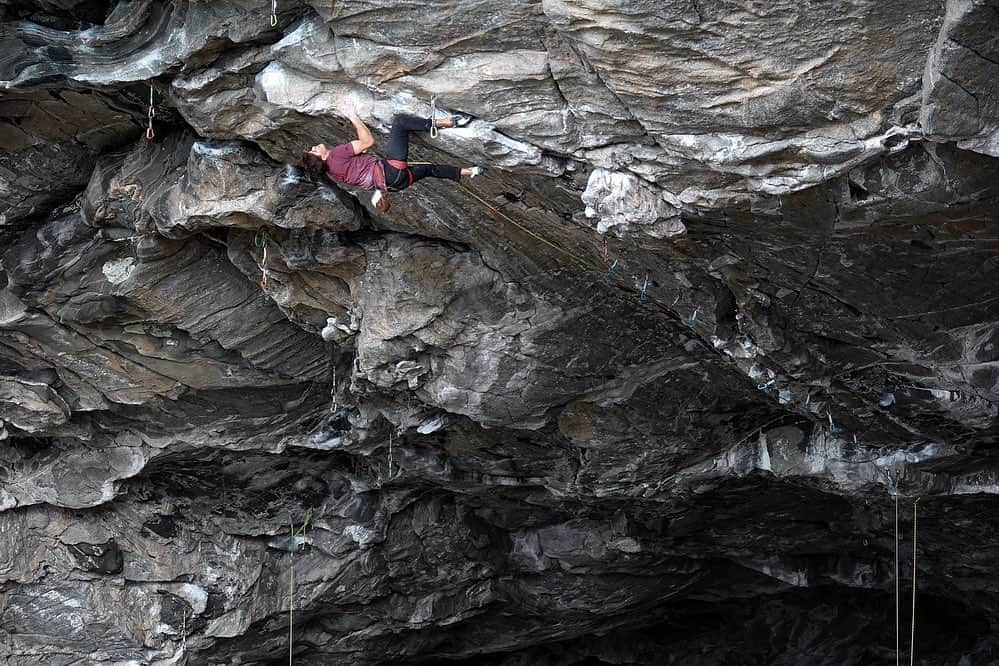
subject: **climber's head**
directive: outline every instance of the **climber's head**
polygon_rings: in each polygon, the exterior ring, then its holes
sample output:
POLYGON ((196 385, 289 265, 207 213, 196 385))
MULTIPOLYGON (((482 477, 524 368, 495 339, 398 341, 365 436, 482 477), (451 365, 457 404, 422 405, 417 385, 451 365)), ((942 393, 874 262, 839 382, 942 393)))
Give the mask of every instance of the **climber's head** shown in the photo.
POLYGON ((325 160, 329 152, 325 144, 317 144, 304 154, 302 160, 303 169, 308 176, 314 180, 320 178, 325 172, 325 160))
POLYGON ((378 210, 382 212, 387 212, 390 208, 390 204, 387 198, 381 190, 375 190, 372 196, 372 205, 378 210))

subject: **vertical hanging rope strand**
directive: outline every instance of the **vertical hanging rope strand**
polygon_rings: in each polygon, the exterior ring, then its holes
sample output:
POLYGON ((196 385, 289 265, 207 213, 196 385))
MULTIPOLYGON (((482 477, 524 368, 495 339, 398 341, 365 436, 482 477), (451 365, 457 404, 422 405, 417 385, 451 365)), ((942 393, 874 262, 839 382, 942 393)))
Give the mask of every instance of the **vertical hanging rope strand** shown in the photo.
POLYGON ((294 559, 296 549, 295 530, 293 521, 290 521, 291 555, 290 578, 289 607, 289 634, 288 641, 289 651, 288 655, 289 659, 289 666, 293 666, 293 619, 295 578, 294 559))
POLYGON ((388 463, 388 478, 391 479, 392 477, 393 455, 393 434, 390 429, 389 436, 388 463))
POLYGON ((896 656, 896 666, 900 666, 900 592, 899 569, 899 517, 898 494, 897 487, 894 491, 895 515, 894 548, 895 572, 895 614, 896 644, 895 648, 896 656))
POLYGON ((914 666, 915 652, 915 647, 916 605, 917 583, 917 511, 919 498, 917 497, 913 505, 913 565, 912 588, 911 626, 910 641, 910 666, 914 666))

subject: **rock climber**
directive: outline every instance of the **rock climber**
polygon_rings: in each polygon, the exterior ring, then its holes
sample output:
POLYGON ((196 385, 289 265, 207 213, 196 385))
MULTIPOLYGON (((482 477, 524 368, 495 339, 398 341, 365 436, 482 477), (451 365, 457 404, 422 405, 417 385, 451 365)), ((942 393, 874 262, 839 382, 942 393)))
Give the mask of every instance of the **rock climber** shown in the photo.
POLYGON ((303 157, 303 169, 314 180, 327 173, 332 180, 365 190, 373 190, 372 203, 379 211, 389 211, 390 205, 385 193, 399 191, 426 177, 432 177, 459 181, 462 176, 474 178, 486 171, 480 166, 465 168, 449 165, 408 163, 409 131, 429 131, 433 125, 439 128, 463 127, 473 119, 471 115, 460 113, 433 120, 405 114, 396 114, 393 119, 385 159, 366 153, 374 144, 373 136, 352 105, 348 104, 343 111, 355 128, 358 139, 330 148, 323 144, 314 145, 303 157))

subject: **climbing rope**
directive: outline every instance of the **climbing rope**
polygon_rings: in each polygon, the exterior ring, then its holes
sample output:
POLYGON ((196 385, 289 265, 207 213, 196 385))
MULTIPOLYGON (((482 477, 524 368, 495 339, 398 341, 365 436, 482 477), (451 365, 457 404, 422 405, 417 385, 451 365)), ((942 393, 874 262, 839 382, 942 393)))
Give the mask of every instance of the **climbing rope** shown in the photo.
POLYGON ((290 521, 291 553, 290 576, 289 601, 289 635, 288 639, 289 653, 289 666, 293 665, 293 617, 294 601, 295 579, 295 571, 294 566, 295 552, 297 549, 295 538, 295 530, 293 521, 290 521))
POLYGON ((391 479, 392 477, 393 455, 393 434, 391 430, 389 432, 388 464, 388 478, 391 479))
POLYGON ((254 236, 253 243, 255 247, 262 248, 261 271, 261 279, 260 283, 262 288, 266 288, 268 283, 267 266, 267 257, 268 249, 267 247, 268 235, 264 227, 260 227, 254 236))
POLYGON ((913 505, 913 564, 912 587, 911 629, 910 638, 910 666, 914 666, 915 652, 916 601, 917 587, 917 511, 919 498, 917 497, 913 505))
MULTIPOLYGON (((672 319, 682 325, 684 321, 680 314, 664 302, 648 294, 647 285, 640 288, 615 273, 619 261, 615 258, 608 269, 605 262, 609 259, 606 250, 602 258, 602 264, 593 262, 562 246, 549 240, 500 210, 463 183, 458 183, 458 187, 483 205, 493 214, 505 220, 532 238, 570 259, 575 263, 586 270, 598 273, 605 273, 616 285, 626 290, 638 293, 640 301, 650 303, 672 319)), ((708 344, 707 349, 714 352, 720 359, 730 366, 735 365, 734 361, 713 346, 708 344)), ((701 306, 697 305, 685 323, 690 329, 694 329, 701 306)), ((826 413, 830 421, 830 431, 835 433, 837 429, 830 414, 826 413)), ((810 396, 810 390, 805 402, 804 412, 807 417, 807 409, 810 396)), ((436 114, 435 99, 431 99, 431 108, 436 114)), ((672 305, 675 306, 679 300, 679 295, 672 305)))
POLYGON ((272 27, 277 27, 278 23, 277 8, 277 0, 271 0, 270 25, 272 27))
POLYGON ((436 125, 437 114, 436 101, 436 96, 432 96, 430 102, 430 117, 431 121, 430 136, 435 139, 438 137, 439 131, 436 125))
POLYGON ((154 94, 154 89, 151 84, 149 87, 149 103, 147 113, 148 124, 145 135, 146 141, 152 141, 155 137, 155 133, 153 127, 153 120, 155 117, 154 94))
POLYGON ((889 491, 894 497, 894 555, 895 573, 894 577, 895 581, 895 624, 896 644, 895 648, 896 656, 896 666, 900 666, 900 591, 899 568, 899 514, 897 485, 892 476, 890 470, 886 469, 885 473, 889 483, 889 491))

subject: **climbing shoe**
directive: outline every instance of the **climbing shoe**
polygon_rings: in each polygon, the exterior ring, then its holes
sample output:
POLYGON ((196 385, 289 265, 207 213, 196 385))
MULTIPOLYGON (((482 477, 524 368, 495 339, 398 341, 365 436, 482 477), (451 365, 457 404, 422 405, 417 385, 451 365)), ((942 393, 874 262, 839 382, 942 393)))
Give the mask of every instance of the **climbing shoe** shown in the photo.
POLYGON ((451 115, 452 127, 465 127, 474 119, 472 115, 464 113, 456 113, 451 115))
POLYGON ((470 174, 470 178, 474 178, 483 175, 486 171, 485 167, 479 166, 475 166, 470 169, 471 173, 470 174))

